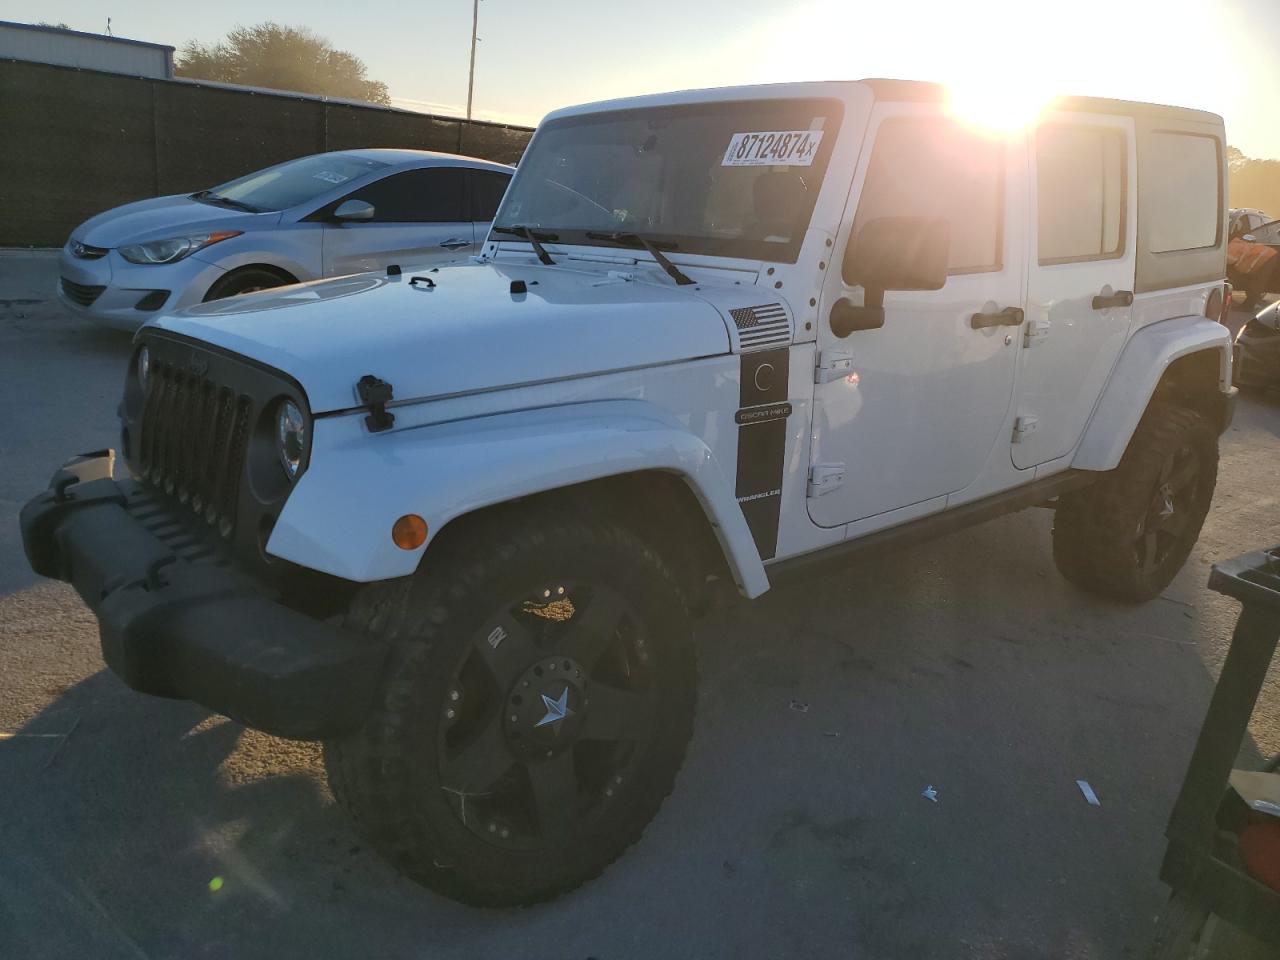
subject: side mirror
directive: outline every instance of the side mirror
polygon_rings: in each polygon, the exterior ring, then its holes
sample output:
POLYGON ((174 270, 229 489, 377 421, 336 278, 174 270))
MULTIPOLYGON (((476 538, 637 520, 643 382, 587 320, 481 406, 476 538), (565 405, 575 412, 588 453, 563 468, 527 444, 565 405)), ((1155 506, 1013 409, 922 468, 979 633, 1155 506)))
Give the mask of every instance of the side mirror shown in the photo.
POLYGON ((1256 236, 1250 233, 1246 233, 1239 238, 1247 242, 1256 242, 1256 236))
POLYGON ((365 201, 357 199, 349 199, 340 204, 332 213, 333 219, 341 221, 367 221, 373 219, 376 211, 373 205, 365 201))
POLYGON ((860 284, 864 289, 864 305, 860 307, 843 298, 833 305, 830 321, 833 332, 841 338, 854 331, 882 327, 884 322, 883 295, 886 290, 937 290, 946 285, 950 226, 946 219, 934 217, 883 217, 868 221, 849 242, 842 273, 847 282, 860 284))

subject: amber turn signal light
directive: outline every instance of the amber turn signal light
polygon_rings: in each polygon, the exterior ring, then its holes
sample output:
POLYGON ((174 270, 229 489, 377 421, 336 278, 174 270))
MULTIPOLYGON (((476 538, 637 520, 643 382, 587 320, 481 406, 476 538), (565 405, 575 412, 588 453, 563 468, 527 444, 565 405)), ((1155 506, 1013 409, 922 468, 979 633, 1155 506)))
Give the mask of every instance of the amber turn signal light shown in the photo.
POLYGON ((413 550, 419 548, 425 543, 428 533, 428 527, 423 518, 415 514, 405 514, 395 521, 392 530, 392 539, 396 546, 405 550, 413 550))

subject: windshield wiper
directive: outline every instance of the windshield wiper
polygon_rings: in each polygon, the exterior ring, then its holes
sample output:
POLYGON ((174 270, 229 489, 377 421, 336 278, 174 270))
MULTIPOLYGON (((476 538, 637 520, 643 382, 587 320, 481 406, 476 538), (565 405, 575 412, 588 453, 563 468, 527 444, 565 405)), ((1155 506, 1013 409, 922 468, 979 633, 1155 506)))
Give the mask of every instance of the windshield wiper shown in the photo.
POLYGON ((190 195, 190 199, 217 205, 225 206, 251 213, 263 212, 262 208, 237 200, 217 194, 210 190, 203 190, 190 195))
MULTIPOLYGON (((642 246, 678 285, 687 285, 695 282, 671 262, 652 240, 637 234, 616 232, 609 233, 597 232, 589 232, 585 235, 590 239, 611 241, 626 246, 642 246)), ((664 243, 670 249, 676 249, 675 243, 664 243)))
POLYGON ((558 239, 558 235, 544 232, 536 232, 524 225, 496 226, 491 227, 492 232, 509 234, 526 239, 532 246, 541 263, 545 265, 552 265, 556 263, 550 256, 542 245, 540 238, 552 243, 558 239))

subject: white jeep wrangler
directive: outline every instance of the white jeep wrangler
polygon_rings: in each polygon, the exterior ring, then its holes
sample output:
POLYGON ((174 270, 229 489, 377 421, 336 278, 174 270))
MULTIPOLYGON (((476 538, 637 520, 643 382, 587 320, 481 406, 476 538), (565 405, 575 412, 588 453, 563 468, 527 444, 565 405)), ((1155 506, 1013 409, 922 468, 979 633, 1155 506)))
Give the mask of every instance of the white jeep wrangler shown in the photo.
POLYGON ((722 583, 753 599, 786 572, 931 535, 1027 506, 1054 508, 1053 553, 1061 572, 1079 587, 1128 602, 1154 598, 1171 580, 1195 543, 1215 485, 1218 437, 1232 416, 1229 336, 1223 325, 1226 228, 1223 122, 1199 111, 1093 99, 1058 100, 1031 129, 996 138, 964 125, 934 85, 877 80, 683 92, 558 111, 534 135, 480 256, 456 265, 337 278, 195 307, 142 328, 124 388, 120 448, 130 476, 115 478, 110 450, 71 460, 21 513, 25 545, 35 571, 70 581, 99 618, 105 662, 134 689, 198 702, 248 725, 287 737, 322 739, 333 791, 379 850, 423 884, 470 903, 513 905, 555 896, 595 875, 636 839, 670 790, 692 730, 696 668, 689 623, 722 583))

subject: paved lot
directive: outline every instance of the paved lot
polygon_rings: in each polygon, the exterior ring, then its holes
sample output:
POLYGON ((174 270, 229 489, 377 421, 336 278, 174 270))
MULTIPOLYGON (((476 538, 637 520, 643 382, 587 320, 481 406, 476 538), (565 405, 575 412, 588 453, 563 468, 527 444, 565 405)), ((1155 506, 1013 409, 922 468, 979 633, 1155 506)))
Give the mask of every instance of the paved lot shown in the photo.
MULTIPOLYGON (((93 620, 67 586, 38 580, 27 570, 16 534, 15 512, 67 455, 111 444, 127 339, 65 318, 50 300, 54 265, 47 254, 0 254, 0 729, 19 736, 0 739, 0 956, 22 958, 526 957, 553 960, 719 957, 987 958, 991 959, 1139 957, 1165 892, 1156 878, 1167 817, 1238 608, 1204 588, 1210 562, 1280 540, 1280 403, 1247 397, 1225 442, 1217 498, 1194 556, 1165 597, 1141 608, 1122 608, 1084 596, 1059 579, 1050 560, 1049 514, 1034 510, 786 589, 716 615, 700 628, 702 689, 695 739, 675 792, 638 846, 594 884, 553 904, 522 911, 477 911, 443 900, 400 878, 362 846, 332 804, 315 748, 260 736, 186 704, 136 696, 102 669, 93 620), (1090 781, 1102 806, 1086 805, 1074 780, 1090 781), (932 784, 938 803, 920 796, 932 784)), ((1273 670, 1245 757, 1280 751, 1280 671, 1273 670)))

